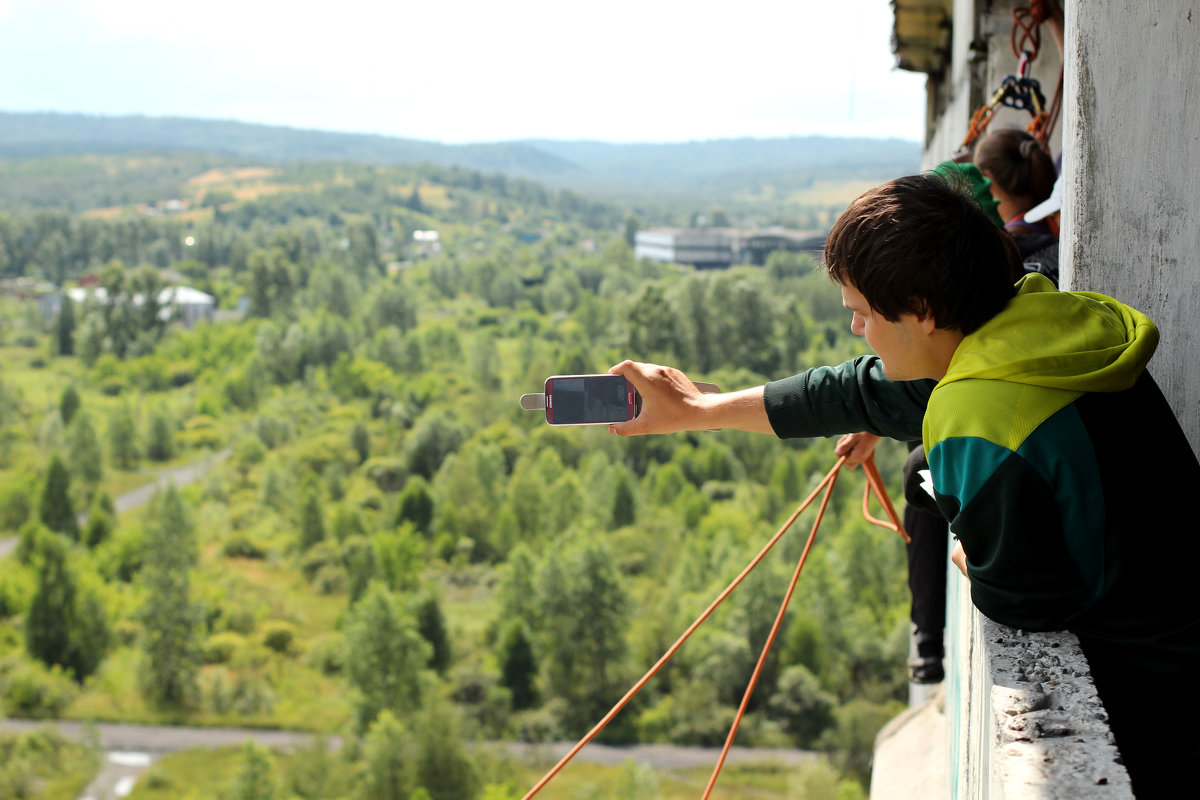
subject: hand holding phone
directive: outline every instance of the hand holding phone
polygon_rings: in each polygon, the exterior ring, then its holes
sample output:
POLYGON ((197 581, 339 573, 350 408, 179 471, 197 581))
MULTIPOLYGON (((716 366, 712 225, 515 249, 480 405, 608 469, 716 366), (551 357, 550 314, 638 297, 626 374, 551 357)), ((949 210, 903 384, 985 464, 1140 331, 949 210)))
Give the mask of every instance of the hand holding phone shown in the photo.
POLYGON ((644 413, 635 421, 614 424, 611 431, 621 436, 654 433, 658 434, 697 430, 718 430, 722 425, 713 425, 709 414, 704 410, 711 404, 700 400, 699 395, 720 393, 720 389, 714 384, 693 381, 678 369, 652 364, 624 360, 609 371, 627 378, 643 396, 644 413))

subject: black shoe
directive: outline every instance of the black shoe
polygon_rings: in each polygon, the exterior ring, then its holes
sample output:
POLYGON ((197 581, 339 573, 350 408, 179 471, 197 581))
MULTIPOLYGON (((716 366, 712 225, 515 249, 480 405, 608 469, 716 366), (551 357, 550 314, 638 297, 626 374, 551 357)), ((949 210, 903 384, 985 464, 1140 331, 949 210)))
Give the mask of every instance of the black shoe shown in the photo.
POLYGON ((942 682, 945 676, 941 657, 925 657, 912 659, 909 663, 909 682, 920 684, 934 684, 942 682))

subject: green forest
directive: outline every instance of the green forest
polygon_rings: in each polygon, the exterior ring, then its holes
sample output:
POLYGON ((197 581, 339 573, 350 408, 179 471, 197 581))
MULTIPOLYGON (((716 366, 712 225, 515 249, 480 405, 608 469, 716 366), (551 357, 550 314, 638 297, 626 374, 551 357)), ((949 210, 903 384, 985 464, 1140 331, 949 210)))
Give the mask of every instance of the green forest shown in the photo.
MULTIPOLYGON (((808 256, 775 252, 764 266, 711 271, 634 259, 631 236, 640 227, 722 213, 750 221, 753 210, 679 207, 654 217, 638 206, 466 168, 314 162, 264 164, 215 155, 145 152, 0 161, 0 540, 12 546, 0 562, 0 708, 6 717, 290 729, 318 733, 311 748, 284 754, 258 746, 163 757, 138 781, 131 798, 520 799, 554 760, 507 744, 574 741, 594 724, 751 558, 833 464, 833 440, 789 441, 734 430, 623 439, 600 428, 552 427, 517 403, 552 374, 603 372, 625 357, 668 364, 732 390, 864 353, 835 290, 808 256), (187 284, 217 298, 216 319, 188 327, 170 318, 161 289, 187 284), (193 466, 193 481, 162 486, 147 503, 126 507, 120 499, 169 470, 193 466), (106 291, 52 312, 46 293, 83 283, 106 291), (436 249, 413 241, 416 230, 439 233, 436 249)), ((728 766, 716 791, 720 797, 865 798, 874 733, 904 706, 909 623, 902 541, 861 518, 862 475, 844 473, 738 736, 738 745, 804 749, 815 754, 805 765, 728 766)), ((609 744, 721 745, 806 539, 810 513, 599 738, 609 744)), ((78 796, 100 760, 95 744, 72 742, 50 729, 0 738, 0 798, 78 796)), ((653 769, 628 762, 620 768, 573 762, 541 797, 694 798, 712 769, 653 769)), ((902 450, 880 446, 879 466, 890 487, 898 485, 902 450)), ((837 200, 807 210, 826 224, 837 200)))

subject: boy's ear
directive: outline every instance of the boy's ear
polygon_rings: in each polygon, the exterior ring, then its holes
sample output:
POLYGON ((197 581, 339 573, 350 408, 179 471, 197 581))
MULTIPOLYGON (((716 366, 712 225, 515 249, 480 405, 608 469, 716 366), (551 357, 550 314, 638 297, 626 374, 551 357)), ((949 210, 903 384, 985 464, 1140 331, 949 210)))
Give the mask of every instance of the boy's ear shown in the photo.
POLYGON ((913 304, 916 309, 915 314, 917 321, 921 325, 923 331, 927 325, 929 333, 937 327, 936 322, 927 301, 919 301, 913 304))

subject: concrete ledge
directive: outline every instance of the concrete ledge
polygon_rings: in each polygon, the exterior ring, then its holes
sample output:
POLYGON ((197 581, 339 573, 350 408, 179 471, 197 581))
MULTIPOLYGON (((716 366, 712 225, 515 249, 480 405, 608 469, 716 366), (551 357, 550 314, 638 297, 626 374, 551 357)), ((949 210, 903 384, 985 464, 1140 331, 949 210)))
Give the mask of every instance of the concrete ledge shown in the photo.
POLYGON ((947 564, 946 680, 923 703, 912 707, 887 725, 877 737, 871 787, 871 800, 905 800, 919 796, 925 800, 1131 800, 1135 797, 1110 731, 1104 706, 1095 688, 1086 659, 1075 636, 1063 632, 1037 633, 1016 630, 987 619, 969 601, 969 584, 955 568, 947 564))
POLYGON ((1066 633, 1032 633, 1008 628, 980 616, 979 625, 988 673, 972 676, 990 682, 990 702, 994 736, 990 758, 990 798, 1045 798, 1049 800, 1072 798, 1106 798, 1132 800, 1133 796, 1127 772, 1119 762, 1119 755, 1107 723, 1107 714, 1093 684, 1087 662, 1074 636, 1066 633))

